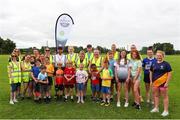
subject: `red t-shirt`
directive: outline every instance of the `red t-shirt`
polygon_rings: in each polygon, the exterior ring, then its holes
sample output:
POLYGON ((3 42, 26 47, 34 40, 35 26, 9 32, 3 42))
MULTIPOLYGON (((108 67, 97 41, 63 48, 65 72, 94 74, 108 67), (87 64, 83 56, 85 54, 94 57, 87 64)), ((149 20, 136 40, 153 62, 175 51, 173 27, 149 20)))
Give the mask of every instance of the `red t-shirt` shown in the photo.
MULTIPOLYGON (((64 76, 65 74, 67 78, 71 78, 74 74, 75 76, 75 68, 71 67, 73 68, 68 68, 66 67, 64 71, 64 76)), ((65 80, 67 79, 64 80, 64 84, 75 84, 75 77, 69 81, 65 80)))
POLYGON ((60 85, 63 84, 64 80, 64 78, 63 73, 64 75, 63 70, 59 69, 56 71, 56 76, 55 83, 56 85, 60 85))
POLYGON ((94 70, 96 71, 91 71, 91 83, 94 85, 100 84, 100 73, 99 75, 98 70, 94 70))

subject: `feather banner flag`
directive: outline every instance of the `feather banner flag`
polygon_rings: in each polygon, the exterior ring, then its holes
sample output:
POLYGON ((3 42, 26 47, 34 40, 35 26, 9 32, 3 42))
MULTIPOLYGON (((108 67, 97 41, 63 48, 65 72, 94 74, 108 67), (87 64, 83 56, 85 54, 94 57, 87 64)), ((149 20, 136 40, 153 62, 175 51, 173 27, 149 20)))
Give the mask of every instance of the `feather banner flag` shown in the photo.
POLYGON ((65 46, 70 34, 72 27, 74 23, 73 19, 72 18, 69 14, 65 13, 64 13, 60 15, 57 19, 55 27, 55 34, 56 48, 58 48, 60 46, 64 47, 65 46))

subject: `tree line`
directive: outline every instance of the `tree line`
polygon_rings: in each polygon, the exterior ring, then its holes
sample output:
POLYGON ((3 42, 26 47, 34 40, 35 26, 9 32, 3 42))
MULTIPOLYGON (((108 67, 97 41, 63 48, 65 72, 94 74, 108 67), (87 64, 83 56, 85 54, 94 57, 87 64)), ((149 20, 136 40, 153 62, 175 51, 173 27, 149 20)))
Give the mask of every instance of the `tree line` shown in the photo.
MULTIPOLYGON (((155 53, 157 50, 161 50, 166 51, 164 52, 168 55, 180 54, 180 50, 176 50, 174 49, 174 45, 170 43, 154 43, 152 46, 154 50, 155 53)), ((16 43, 15 43, 11 40, 7 38, 8 39, 4 39, 0 37, 0 54, 11 54, 11 52, 12 52, 15 47, 16 49, 16 43)), ((34 48, 35 47, 32 47, 28 48, 20 49, 21 53, 23 54, 28 53, 32 53, 32 52, 34 48)), ((111 49, 105 48, 107 47, 97 46, 97 50, 98 48, 101 52, 102 53, 106 53, 111 49)), ((84 48, 81 46, 75 46, 74 48, 77 53, 81 51, 82 50, 86 51, 86 48, 84 48)), ((141 54, 146 54, 147 48, 149 47, 145 46, 140 50, 141 54)), ((43 53, 46 46, 42 46, 41 49, 39 49, 41 53, 43 53)), ((50 47, 51 50, 54 54, 56 49, 55 47, 50 47)), ((64 51, 66 54, 68 51, 68 46, 65 46, 64 51)), ((125 47, 121 47, 123 48, 117 48, 117 51, 120 51, 125 49, 125 47)))

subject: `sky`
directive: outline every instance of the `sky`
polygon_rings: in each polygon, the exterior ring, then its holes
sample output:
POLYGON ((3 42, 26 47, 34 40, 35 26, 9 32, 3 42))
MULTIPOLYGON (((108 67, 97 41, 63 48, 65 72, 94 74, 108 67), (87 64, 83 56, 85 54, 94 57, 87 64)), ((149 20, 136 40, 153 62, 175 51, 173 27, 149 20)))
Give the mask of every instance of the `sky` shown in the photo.
POLYGON ((67 45, 85 46, 90 43, 94 46, 99 45, 105 47, 110 48, 111 44, 115 43, 119 47, 130 47, 131 44, 135 44, 140 50, 142 46, 148 46, 152 45, 157 42, 169 42, 173 44, 176 50, 179 49, 180 51, 180 0, 0 0, 0 36, 5 39, 9 38, 15 42, 18 48, 39 47, 44 46, 48 43, 49 46, 55 46, 55 23, 58 16, 63 13, 67 13, 71 15, 74 20, 75 25, 74 23, 67 45))

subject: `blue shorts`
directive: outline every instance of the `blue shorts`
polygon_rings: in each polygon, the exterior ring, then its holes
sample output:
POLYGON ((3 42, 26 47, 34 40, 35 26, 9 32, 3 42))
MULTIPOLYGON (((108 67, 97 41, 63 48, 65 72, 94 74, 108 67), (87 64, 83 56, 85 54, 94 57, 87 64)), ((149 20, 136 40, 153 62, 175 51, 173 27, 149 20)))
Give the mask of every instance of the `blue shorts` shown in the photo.
POLYGON ((84 85, 85 87, 84 83, 77 83, 77 89, 80 91, 84 90, 84 85))
POLYGON ((100 91, 100 87, 99 84, 97 84, 95 85, 91 84, 91 88, 92 92, 99 92, 100 91))
POLYGON ((110 87, 108 87, 102 86, 101 88, 101 92, 105 94, 110 94, 110 87))
POLYGON ((12 83, 11 86, 11 92, 13 92, 17 91, 18 85, 20 84, 16 83, 12 83))

